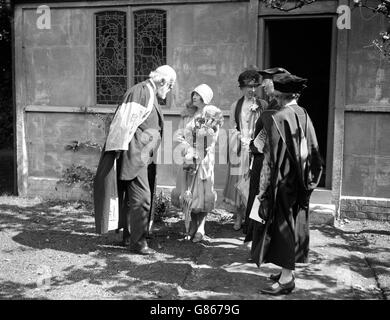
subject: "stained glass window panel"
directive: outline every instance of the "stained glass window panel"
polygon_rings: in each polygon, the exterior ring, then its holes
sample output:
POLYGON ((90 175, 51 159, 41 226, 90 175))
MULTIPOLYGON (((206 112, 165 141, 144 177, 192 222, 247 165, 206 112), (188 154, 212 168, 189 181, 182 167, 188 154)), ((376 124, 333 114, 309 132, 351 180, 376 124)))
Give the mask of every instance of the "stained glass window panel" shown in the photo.
POLYGON ((108 11, 96 13, 96 82, 97 104, 115 104, 119 103, 127 88, 127 48, 126 25, 126 13, 118 11, 108 11))
POLYGON ((150 72, 160 65, 166 64, 166 12, 162 10, 152 9, 147 9, 134 12, 134 83, 138 83, 147 79, 150 72))

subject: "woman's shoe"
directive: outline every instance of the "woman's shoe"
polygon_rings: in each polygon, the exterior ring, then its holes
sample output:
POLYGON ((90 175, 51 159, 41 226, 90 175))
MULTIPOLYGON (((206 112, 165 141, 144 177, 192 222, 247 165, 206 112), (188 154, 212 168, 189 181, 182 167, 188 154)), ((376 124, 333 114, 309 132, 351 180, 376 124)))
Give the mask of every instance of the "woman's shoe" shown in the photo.
POLYGON ((275 288, 271 287, 265 288, 260 290, 261 293, 273 295, 282 295, 291 293, 295 288, 295 283, 294 276, 291 281, 287 283, 283 284, 282 284, 279 282, 277 282, 278 286, 275 288))
POLYGON ((242 219, 238 218, 237 218, 233 226, 233 229, 236 231, 240 230, 242 225, 242 219))
MULTIPOLYGON (((276 282, 278 282, 281 276, 281 272, 277 274, 271 274, 269 277, 270 280, 276 282)), ((293 280, 295 280, 295 278, 294 274, 292 274, 293 280)))
POLYGON ((201 241, 202 239, 203 241, 203 237, 204 235, 202 233, 198 232, 196 232, 192 240, 193 243, 196 243, 201 241))
POLYGON ((281 272, 277 274, 271 274, 269 277, 270 280, 276 282, 278 282, 281 276, 281 272))

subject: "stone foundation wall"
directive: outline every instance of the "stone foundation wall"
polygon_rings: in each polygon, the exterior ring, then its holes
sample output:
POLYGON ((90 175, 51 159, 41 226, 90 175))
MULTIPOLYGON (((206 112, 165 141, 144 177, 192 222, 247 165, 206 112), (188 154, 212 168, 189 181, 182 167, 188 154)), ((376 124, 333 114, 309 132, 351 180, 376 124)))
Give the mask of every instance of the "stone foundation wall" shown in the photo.
POLYGON ((369 198, 351 197, 345 197, 341 199, 340 208, 341 218, 353 218, 362 219, 381 220, 390 221, 390 199, 369 198))
POLYGON ((30 177, 28 181, 29 185, 29 192, 26 196, 33 197, 38 197, 49 200, 53 199, 64 200, 76 200, 93 201, 92 193, 88 191, 83 189, 80 183, 75 184, 70 186, 60 183, 58 183, 58 179, 48 179, 36 178, 30 177))

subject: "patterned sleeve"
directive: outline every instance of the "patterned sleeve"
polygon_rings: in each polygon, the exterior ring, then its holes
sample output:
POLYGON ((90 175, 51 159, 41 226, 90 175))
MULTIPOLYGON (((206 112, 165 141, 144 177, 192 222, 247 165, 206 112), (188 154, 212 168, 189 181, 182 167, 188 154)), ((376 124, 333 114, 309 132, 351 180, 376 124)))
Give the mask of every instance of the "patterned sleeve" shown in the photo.
POLYGON ((263 160, 262 168, 261 170, 259 184, 259 192, 258 197, 260 201, 270 185, 271 179, 271 172, 269 159, 266 155, 263 160))
POLYGON ((260 201, 261 201, 264 194, 265 194, 271 183, 271 176, 270 159, 270 155, 268 151, 269 151, 269 146, 267 141, 265 141, 264 148, 264 157, 260 174, 259 187, 259 192, 258 197, 260 201))
POLYGON ((111 123, 107 138, 105 151, 115 150, 115 151, 128 149, 128 145, 133 137, 136 130, 149 114, 153 105, 154 98, 150 93, 151 88, 148 88, 143 82, 131 88, 125 98, 122 104, 118 108, 111 123))
POLYGON ((265 129, 262 129, 259 133, 255 138, 254 141, 254 145, 257 149, 259 153, 263 153, 264 152, 264 148, 267 136, 266 133, 265 129))

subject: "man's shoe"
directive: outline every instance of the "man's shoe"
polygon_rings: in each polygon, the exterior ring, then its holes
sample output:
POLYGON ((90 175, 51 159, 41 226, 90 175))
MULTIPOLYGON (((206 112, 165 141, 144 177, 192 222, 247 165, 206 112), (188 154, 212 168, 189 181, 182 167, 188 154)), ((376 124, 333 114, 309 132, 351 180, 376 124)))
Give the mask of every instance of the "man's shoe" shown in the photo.
POLYGON ((124 247, 128 247, 130 245, 130 241, 127 241, 123 240, 120 242, 120 246, 124 247))
POLYGON ((146 255, 152 255, 156 253, 156 251, 148 247, 145 247, 141 249, 130 249, 130 252, 135 254, 146 255))
POLYGON ((264 294, 275 295, 282 295, 291 293, 295 288, 295 281, 293 277, 292 280, 290 282, 283 284, 277 281, 278 285, 276 288, 271 287, 265 288, 260 290, 260 292, 264 294))
POLYGON ((122 246, 126 247, 130 246, 130 237, 125 237, 127 238, 123 238, 122 242, 122 246))

